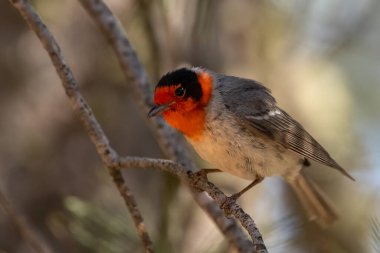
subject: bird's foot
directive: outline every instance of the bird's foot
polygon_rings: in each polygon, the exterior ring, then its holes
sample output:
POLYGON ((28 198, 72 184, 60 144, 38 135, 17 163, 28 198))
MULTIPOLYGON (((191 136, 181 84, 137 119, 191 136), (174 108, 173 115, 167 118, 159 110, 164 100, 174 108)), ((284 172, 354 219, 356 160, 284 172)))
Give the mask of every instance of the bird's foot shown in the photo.
MULTIPOLYGON (((238 194, 234 194, 230 196, 227 196, 222 204, 220 205, 221 209, 225 211, 226 212, 226 210, 231 210, 233 206, 234 205, 235 205, 237 200, 240 196, 238 194)), ((225 214, 227 215, 231 215, 227 213, 225 214)))
POLYGON ((196 173, 202 173, 202 174, 207 176, 208 174, 222 172, 221 170, 214 168, 202 168, 201 170, 196 173))
POLYGON ((225 200, 220 206, 221 209, 224 210, 225 215, 228 217, 232 215, 230 212, 231 210, 236 209, 232 207, 236 204, 236 201, 246 192, 254 186, 261 182, 264 178, 263 177, 259 177, 256 179, 251 183, 243 189, 237 193, 234 194, 226 198, 225 200))
POLYGON ((217 169, 200 169, 199 171, 195 172, 188 171, 188 175, 191 181, 193 181, 193 185, 197 187, 200 192, 202 192, 204 188, 204 185, 203 187, 200 185, 203 185, 207 183, 208 182, 208 178, 207 175, 211 173, 221 172, 221 170, 217 169))
POLYGON ((203 178, 208 179, 207 176, 208 174, 213 173, 222 172, 221 170, 213 168, 203 168, 196 172, 192 173, 192 176, 198 178, 203 178))

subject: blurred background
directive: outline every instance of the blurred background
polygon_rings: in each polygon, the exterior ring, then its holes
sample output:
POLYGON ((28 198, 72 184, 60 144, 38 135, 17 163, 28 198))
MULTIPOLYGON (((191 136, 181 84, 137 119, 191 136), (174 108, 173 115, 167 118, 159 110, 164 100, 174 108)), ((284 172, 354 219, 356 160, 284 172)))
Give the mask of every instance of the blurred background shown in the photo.
MULTIPOLYGON (((239 203, 256 221, 270 252, 380 252, 380 34, 380 1, 322 0, 309 1, 287 0, 110 0, 106 2, 121 21, 144 66, 148 72, 153 85, 162 74, 183 64, 206 67, 219 72, 258 80, 270 88, 281 106, 300 121, 308 130, 357 181, 353 183, 334 170, 314 163, 306 170, 332 199, 340 213, 340 220, 325 230, 306 220, 302 209, 289 188, 278 178, 269 178, 243 196, 239 203)), ((87 135, 74 115, 51 63, 40 43, 8 1, 0 2, 0 190, 36 233, 56 252, 143 252, 141 243, 124 204, 110 177, 103 167, 87 135)), ((71 66, 84 95, 117 151, 121 154, 162 158, 160 150, 146 124, 146 116, 141 113, 131 95, 130 87, 121 72, 114 54, 90 18, 77 1, 57 1, 33 0, 34 5, 60 44, 67 62, 71 66)), ((135 195, 158 252, 233 252, 217 228, 194 202, 189 193, 174 177, 154 170, 129 170, 124 173, 127 182, 135 195)), ((32 252, 4 211, 0 207, 0 253, 32 252)), ((250 182, 223 173, 209 177, 228 194, 235 193, 250 182)), ((206 166, 198 157, 199 166, 206 166)))

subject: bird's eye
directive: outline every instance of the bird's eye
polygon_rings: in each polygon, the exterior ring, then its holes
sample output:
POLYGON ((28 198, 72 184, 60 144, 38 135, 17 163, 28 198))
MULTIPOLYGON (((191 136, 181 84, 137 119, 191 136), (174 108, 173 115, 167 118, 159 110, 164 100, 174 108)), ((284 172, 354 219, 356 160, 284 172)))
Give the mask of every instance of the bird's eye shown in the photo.
POLYGON ((185 88, 181 86, 179 87, 175 90, 175 95, 178 97, 183 97, 185 94, 185 88))

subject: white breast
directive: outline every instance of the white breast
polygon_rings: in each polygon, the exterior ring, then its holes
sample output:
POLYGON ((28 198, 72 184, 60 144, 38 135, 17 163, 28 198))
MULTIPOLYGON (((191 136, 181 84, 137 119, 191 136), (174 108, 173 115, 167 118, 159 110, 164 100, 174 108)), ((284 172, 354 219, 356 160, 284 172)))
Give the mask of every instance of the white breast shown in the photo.
POLYGON ((258 175, 262 177, 269 176, 280 176, 294 174, 301 168, 300 163, 301 156, 287 149, 261 134, 253 132, 245 128, 240 124, 236 122, 231 112, 225 110, 220 113, 208 113, 205 131, 200 140, 188 140, 200 156, 217 168, 245 179, 254 180, 258 175))

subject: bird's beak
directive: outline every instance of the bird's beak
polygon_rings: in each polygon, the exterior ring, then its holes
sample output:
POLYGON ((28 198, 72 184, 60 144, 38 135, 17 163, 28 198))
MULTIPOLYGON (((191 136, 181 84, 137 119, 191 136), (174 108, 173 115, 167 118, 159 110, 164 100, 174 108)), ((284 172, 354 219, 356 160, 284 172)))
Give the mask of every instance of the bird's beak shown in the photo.
POLYGON ((156 116, 162 113, 170 107, 171 103, 167 104, 159 105, 154 105, 149 112, 148 115, 149 118, 156 116))

